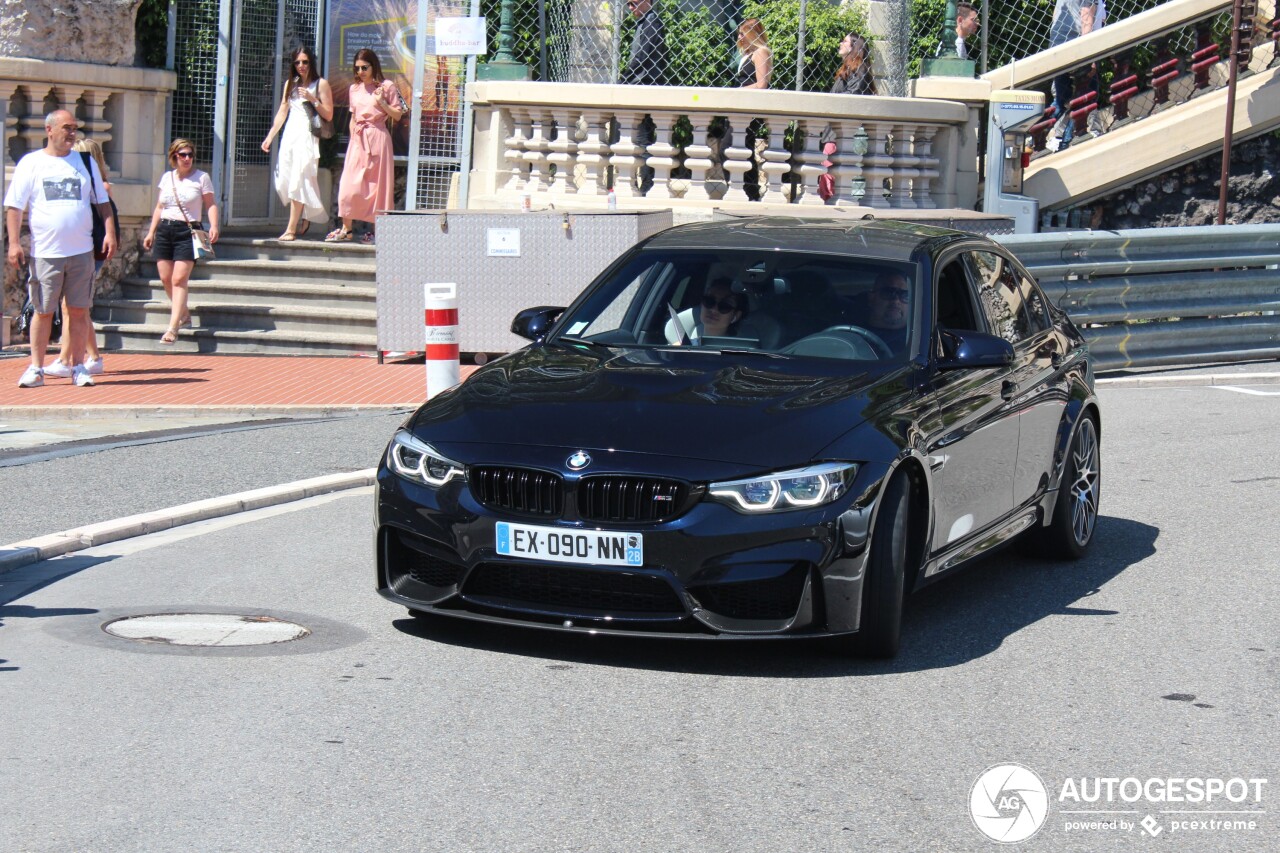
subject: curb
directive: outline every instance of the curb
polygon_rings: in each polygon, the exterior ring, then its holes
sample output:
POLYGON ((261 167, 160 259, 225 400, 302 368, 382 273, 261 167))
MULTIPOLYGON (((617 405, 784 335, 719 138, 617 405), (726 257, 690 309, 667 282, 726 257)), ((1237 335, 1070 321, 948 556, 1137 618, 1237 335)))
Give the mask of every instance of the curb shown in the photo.
POLYGON ((1110 387, 1144 387, 1149 388, 1234 385, 1271 385, 1280 384, 1280 373, 1237 373, 1235 374, 1208 374, 1177 376, 1142 376, 1109 378, 1105 377, 1096 377, 1095 384, 1110 387))
POLYGON ((92 547, 188 524, 373 484, 377 470, 371 468, 356 472, 327 475, 194 502, 89 525, 30 539, 0 547, 0 574, 37 562, 92 547))
POLYGON ((258 418, 265 417, 327 417, 347 414, 390 413, 413 410, 422 405, 421 401, 394 404, 271 405, 244 405, 166 406, 146 405, 97 406, 87 405, 65 406, 4 406, 6 418, 57 418, 65 420, 83 420, 96 418, 167 417, 197 418, 202 417, 258 418))

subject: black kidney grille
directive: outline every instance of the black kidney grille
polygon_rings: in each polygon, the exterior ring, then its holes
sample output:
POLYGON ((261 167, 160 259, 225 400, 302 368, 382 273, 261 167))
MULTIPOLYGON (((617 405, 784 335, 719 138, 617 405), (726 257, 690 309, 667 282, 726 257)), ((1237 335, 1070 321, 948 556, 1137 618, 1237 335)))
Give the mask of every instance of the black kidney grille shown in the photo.
POLYGON ((775 620, 791 618, 798 611, 808 569, 808 563, 799 563, 783 575, 765 580, 718 584, 694 587, 689 590, 706 610, 727 617, 736 619, 775 620))
POLYGON ((580 613, 586 611, 610 613, 685 614, 679 599, 669 583, 657 577, 616 571, 604 571, 526 564, 486 563, 476 567, 461 592, 469 598, 501 599, 508 603, 557 612, 580 613))
POLYGON ((579 515, 585 520, 608 522, 658 522, 674 517, 684 510, 689 487, 678 481, 656 478, 621 476, 593 476, 580 481, 578 491, 579 515))
POLYGON ((513 467, 478 466, 470 469, 468 477, 471 490, 478 501, 487 507, 540 517, 557 518, 563 513, 563 480, 556 474, 539 470, 513 467))

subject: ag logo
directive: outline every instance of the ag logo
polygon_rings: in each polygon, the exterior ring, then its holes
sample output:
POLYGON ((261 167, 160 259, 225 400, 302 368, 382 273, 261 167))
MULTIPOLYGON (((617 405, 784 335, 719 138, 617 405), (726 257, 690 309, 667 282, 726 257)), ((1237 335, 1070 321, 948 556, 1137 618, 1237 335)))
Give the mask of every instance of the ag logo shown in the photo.
POLYGON ((1044 824, 1048 810, 1048 794, 1043 782, 1036 773, 1018 764, 1001 764, 990 767, 980 775, 971 790, 969 805, 971 817, 977 829, 989 838, 1000 843, 1017 843, 1032 837, 1044 824))

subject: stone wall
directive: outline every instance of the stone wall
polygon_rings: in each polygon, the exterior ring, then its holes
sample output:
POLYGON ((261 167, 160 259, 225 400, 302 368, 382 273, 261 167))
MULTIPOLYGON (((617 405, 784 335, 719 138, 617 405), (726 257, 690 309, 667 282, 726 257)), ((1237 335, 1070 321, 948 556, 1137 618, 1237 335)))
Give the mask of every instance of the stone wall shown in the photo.
MULTIPOLYGON (((1221 168, 1221 150, 1200 160, 1129 188, 1092 204, 1079 218, 1082 225, 1111 230, 1216 224, 1221 168)), ((1280 133, 1270 133, 1250 140, 1233 143, 1226 224, 1280 223, 1280 133)))
POLYGON ((135 56, 135 17, 142 0, 0 0, 0 56, 92 63, 104 65, 133 65, 135 56))

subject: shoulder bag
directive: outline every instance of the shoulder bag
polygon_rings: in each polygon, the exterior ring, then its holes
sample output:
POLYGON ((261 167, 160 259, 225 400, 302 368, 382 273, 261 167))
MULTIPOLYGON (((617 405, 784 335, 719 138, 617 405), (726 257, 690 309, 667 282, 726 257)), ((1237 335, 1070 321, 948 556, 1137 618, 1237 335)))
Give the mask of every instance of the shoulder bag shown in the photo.
POLYGON ((200 228, 199 224, 191 221, 181 201, 173 170, 168 175, 170 176, 176 202, 191 231, 194 257, 197 261, 208 258, 216 257, 208 232, 200 228))
POLYGON ((302 105, 307 116, 311 134, 319 139, 328 139, 334 137, 334 127, 332 119, 323 119, 313 103, 304 99, 302 105))
MULTIPOLYGON (((98 202, 92 179, 91 155, 87 152, 78 152, 88 172, 92 199, 91 209, 92 223, 92 236, 95 260, 106 260, 105 239, 106 233, 105 222, 98 210, 98 202)), ((112 210, 114 221, 114 228, 117 245, 119 245, 119 219, 118 210, 113 200, 109 196, 108 201, 112 210)))

